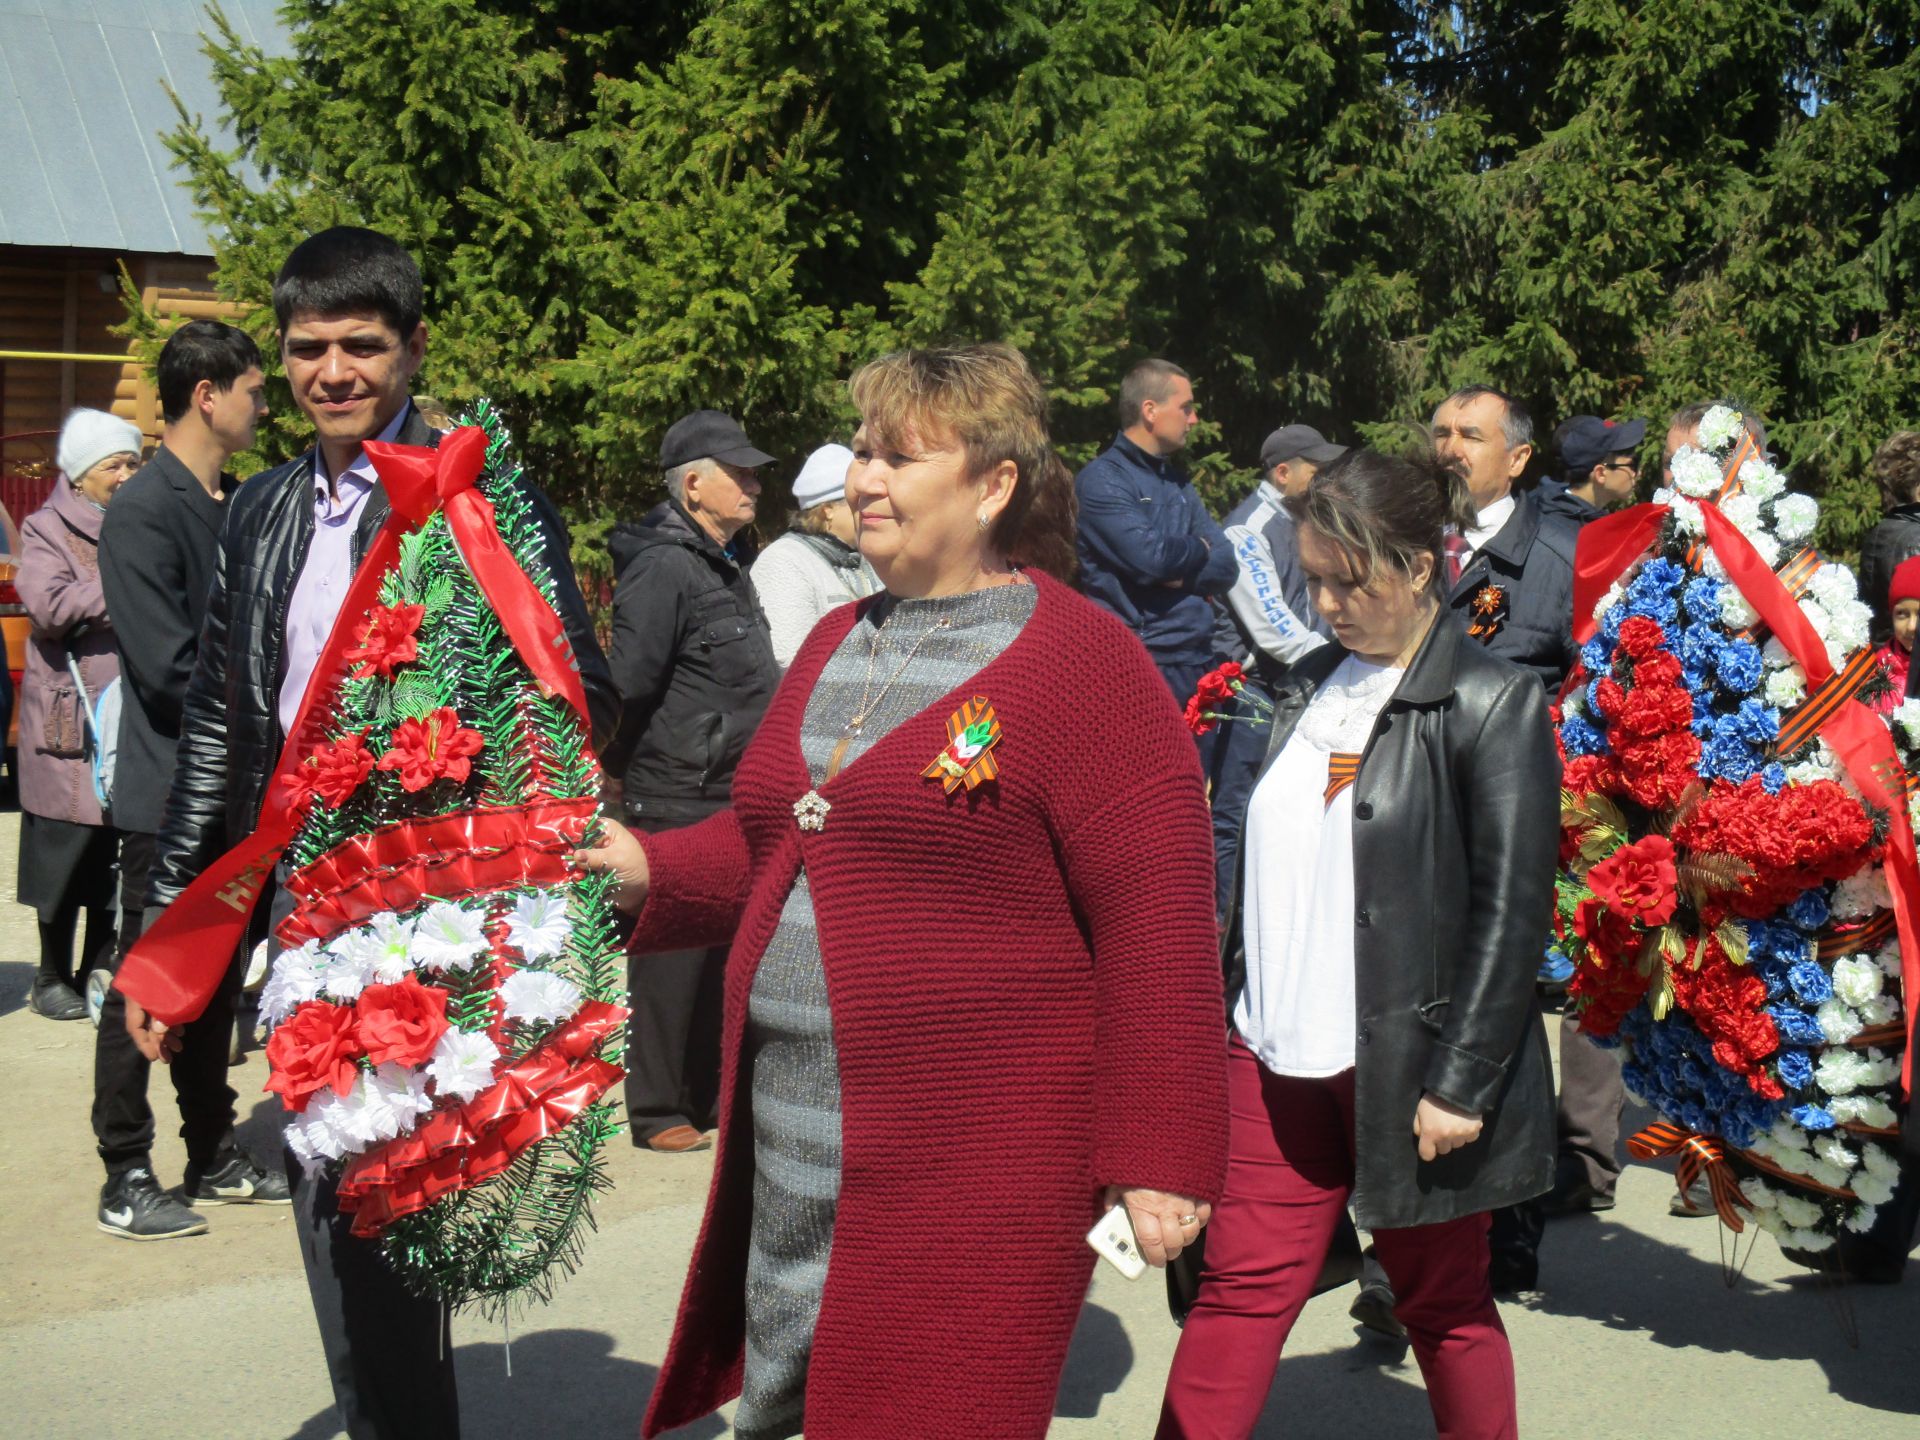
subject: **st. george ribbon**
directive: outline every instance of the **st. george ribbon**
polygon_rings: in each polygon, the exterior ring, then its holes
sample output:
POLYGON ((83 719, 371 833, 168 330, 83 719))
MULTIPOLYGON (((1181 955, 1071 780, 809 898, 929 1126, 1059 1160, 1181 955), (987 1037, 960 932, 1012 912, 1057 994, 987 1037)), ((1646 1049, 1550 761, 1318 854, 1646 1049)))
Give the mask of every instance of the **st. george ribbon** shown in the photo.
POLYGON ((476 489, 488 443, 483 429, 466 425, 447 434, 436 449, 368 441, 364 447, 386 492, 391 511, 356 573, 317 663, 285 748, 266 788, 262 811, 253 834, 213 863, 173 901, 130 951, 116 978, 115 986, 166 1026, 181 1026, 198 1017, 224 977, 265 883, 304 819, 312 795, 295 782, 293 773, 323 738, 346 668, 344 656, 361 638, 358 632, 387 572, 397 563, 401 539, 444 508, 451 537, 487 601, 544 694, 564 699, 590 728, 577 661, 561 620, 499 538, 492 503, 476 489))
MULTIPOLYGON (((1736 589, 1804 670, 1809 694, 1801 709, 1824 715, 1815 729, 1844 766, 1861 795, 1890 814, 1886 865, 1900 945, 1909 1041, 1903 1057, 1902 1083, 1910 1097, 1913 1092, 1915 998, 1920 994, 1920 931, 1916 931, 1916 908, 1920 906, 1920 864, 1910 821, 1903 769, 1885 725, 1852 695, 1839 693, 1850 677, 1837 677, 1827 650, 1792 594, 1747 539, 1711 500, 1699 504, 1707 539, 1736 589)), ((1597 629, 1596 605, 1612 586, 1650 547, 1671 507, 1643 503, 1584 525, 1577 545, 1574 584, 1573 638, 1582 645, 1597 629)), ((1728 465, 1728 491, 1746 450, 1744 446, 1728 465)))

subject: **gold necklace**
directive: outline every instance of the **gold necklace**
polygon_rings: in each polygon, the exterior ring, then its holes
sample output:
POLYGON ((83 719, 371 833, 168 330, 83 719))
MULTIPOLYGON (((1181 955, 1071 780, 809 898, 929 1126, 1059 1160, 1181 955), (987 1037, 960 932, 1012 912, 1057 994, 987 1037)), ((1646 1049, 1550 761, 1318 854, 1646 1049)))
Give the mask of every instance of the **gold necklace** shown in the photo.
POLYGON ((877 695, 870 696, 880 637, 880 628, 876 628, 870 644, 869 658, 860 707, 843 728, 843 733, 831 753, 825 772, 825 780, 832 780, 844 765, 847 752, 854 740, 860 736, 865 723, 909 665, 921 646, 937 630, 943 630, 951 626, 951 618, 943 617, 916 639, 899 666, 887 680, 877 695))

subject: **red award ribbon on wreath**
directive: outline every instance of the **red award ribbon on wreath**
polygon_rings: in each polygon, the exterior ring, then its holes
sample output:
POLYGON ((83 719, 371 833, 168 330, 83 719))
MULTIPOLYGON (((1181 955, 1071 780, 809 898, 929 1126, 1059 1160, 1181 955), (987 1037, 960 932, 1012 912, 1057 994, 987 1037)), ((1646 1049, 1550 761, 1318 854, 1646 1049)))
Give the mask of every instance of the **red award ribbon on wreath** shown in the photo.
POLYGON ((385 489, 391 512, 355 575, 313 673, 286 746, 266 788, 261 816, 252 834, 204 870, 134 945, 115 980, 116 987, 168 1027, 197 1019, 226 973, 266 881, 304 819, 312 795, 297 783, 293 773, 323 737, 324 719, 333 712, 349 651, 361 641, 354 627, 377 599, 385 575, 398 561, 400 540, 444 508, 451 538, 521 658, 545 694, 562 698, 590 725, 576 659, 561 620, 499 538, 492 503, 475 488, 485 460, 487 436, 478 426, 465 426, 448 433, 437 448, 369 442, 364 447, 385 489))
MULTIPOLYGON (((1809 698, 1781 723, 1783 737, 1807 739, 1816 732, 1829 746, 1865 799, 1892 815, 1885 864, 1901 951, 1903 1003, 1907 1006, 1908 1036, 1902 1063, 1902 1088, 1913 1095, 1915 997, 1920 997, 1920 864, 1909 816, 1906 776, 1885 725, 1853 695, 1866 669, 1839 678, 1823 644, 1788 587, 1714 502, 1699 502, 1707 539, 1735 588, 1806 673, 1809 698)), ((1582 529, 1576 548, 1573 626, 1575 644, 1584 644, 1597 629, 1596 606, 1609 589, 1650 547, 1671 507, 1646 503, 1593 521, 1582 529)), ((1735 476, 1748 447, 1744 445, 1727 468, 1735 476)), ((1566 683, 1570 689, 1581 676, 1577 668, 1566 683)))

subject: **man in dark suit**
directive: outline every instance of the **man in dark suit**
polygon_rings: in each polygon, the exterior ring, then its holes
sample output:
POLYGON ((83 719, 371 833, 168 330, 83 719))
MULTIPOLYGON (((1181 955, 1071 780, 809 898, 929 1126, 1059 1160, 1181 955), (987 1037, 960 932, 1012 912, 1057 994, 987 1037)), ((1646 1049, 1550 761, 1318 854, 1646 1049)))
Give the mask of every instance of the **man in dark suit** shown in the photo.
MULTIPOLYGON (((227 496, 237 483, 222 471, 233 455, 250 447, 266 406, 259 350, 245 332, 210 320, 183 324, 168 340, 158 361, 158 389, 164 425, 160 449, 119 491, 101 529, 100 573, 121 661, 122 706, 111 814, 122 835, 119 957, 123 958, 142 932, 149 868, 173 771, 184 699, 194 664, 227 496)), ((160 1188, 151 1163, 156 1120, 147 1098, 150 1064, 126 1030, 124 996, 108 990, 97 1035, 92 1120, 106 1174, 97 1223, 108 1234, 140 1241, 205 1233, 208 1222, 160 1188)), ((184 1040, 168 1068, 180 1110, 188 1157, 183 1193, 197 1203, 289 1203, 288 1185, 277 1167, 265 1171, 234 1147, 235 1093, 226 1083, 237 971, 184 1040)))
MULTIPOLYGON (((323 230, 294 248, 272 290, 282 359, 295 402, 317 431, 314 449, 249 481, 227 506, 197 660, 186 692, 175 771, 149 877, 150 918, 256 825, 272 774, 355 572, 390 510, 364 442, 375 439, 428 447, 439 441, 409 395, 428 343, 420 271, 411 256, 390 237, 360 227, 323 230)), ((341 1422, 349 1436, 450 1440, 460 1432, 451 1338, 446 1307, 408 1291, 382 1257, 380 1241, 356 1238, 337 1205, 337 1175, 306 1170, 287 1152, 299 1244, 341 1422)), ((572 571, 566 529, 543 495, 531 492, 558 611, 579 667, 598 746, 614 726, 619 703, 572 571)), ((127 1001, 127 1025, 145 1054, 157 1059, 181 1046, 181 1034, 127 1001)), ((275 920, 293 908, 282 891, 275 920)))
POLYGON ((1466 482, 1479 516, 1473 528, 1447 536, 1449 576, 1448 607, 1488 651, 1529 669, 1540 678, 1551 699, 1578 658, 1571 631, 1572 583, 1576 531, 1541 514, 1536 497, 1516 488, 1533 453, 1533 420, 1519 402, 1492 387, 1475 385, 1461 389, 1440 403, 1432 418, 1432 437, 1439 454, 1466 482))

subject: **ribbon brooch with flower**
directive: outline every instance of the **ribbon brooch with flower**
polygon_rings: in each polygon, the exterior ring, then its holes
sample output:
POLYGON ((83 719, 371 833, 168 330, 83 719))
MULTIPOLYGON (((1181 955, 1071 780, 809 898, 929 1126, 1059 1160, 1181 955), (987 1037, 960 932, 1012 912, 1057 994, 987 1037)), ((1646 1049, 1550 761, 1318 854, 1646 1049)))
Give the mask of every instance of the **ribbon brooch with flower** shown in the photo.
POLYGON ((962 785, 969 791, 998 777, 998 764, 992 752, 1001 738, 1001 727, 991 702, 984 696, 974 696, 947 718, 948 743, 922 773, 922 778, 941 780, 944 793, 950 794, 962 785))

